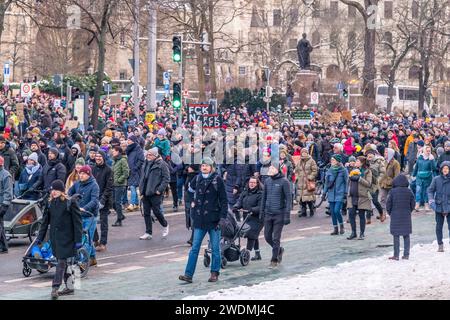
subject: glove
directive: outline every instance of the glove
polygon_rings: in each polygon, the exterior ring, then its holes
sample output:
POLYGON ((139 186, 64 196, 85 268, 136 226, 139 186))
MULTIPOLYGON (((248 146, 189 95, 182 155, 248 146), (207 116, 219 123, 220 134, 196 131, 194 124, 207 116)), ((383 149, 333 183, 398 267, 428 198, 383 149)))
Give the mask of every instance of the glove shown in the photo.
POLYGON ((77 250, 81 248, 83 246, 82 243, 76 243, 75 246, 76 251, 77 250))
POLYGON ((36 244, 36 245, 40 246, 42 243, 42 241, 38 239, 37 238, 35 242, 36 244))
POLYGON ((239 210, 238 209, 233 207, 232 210, 232 212, 236 214, 239 210))
POLYGON ((290 216, 285 216, 284 221, 284 225, 289 225, 290 223, 290 216))

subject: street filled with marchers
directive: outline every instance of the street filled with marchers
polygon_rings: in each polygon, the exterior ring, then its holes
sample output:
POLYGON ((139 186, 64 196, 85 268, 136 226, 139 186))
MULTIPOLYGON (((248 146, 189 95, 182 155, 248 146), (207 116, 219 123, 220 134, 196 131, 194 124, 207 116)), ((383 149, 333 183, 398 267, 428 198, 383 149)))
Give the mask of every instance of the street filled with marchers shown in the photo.
POLYGON ((450 160, 449 122, 439 121, 433 116, 358 113, 333 120, 329 118, 329 112, 320 112, 317 107, 304 106, 301 111, 308 116, 305 124, 295 124, 296 108, 286 109, 283 113, 260 111, 249 113, 244 105, 222 110, 221 127, 203 129, 203 135, 194 134, 199 123, 190 123, 187 110, 181 128, 171 107, 159 107, 148 122, 143 101, 139 120, 134 116, 131 104, 124 102, 112 108, 106 100, 100 112, 100 127, 95 131, 92 126, 80 127, 76 118, 70 121, 70 107, 54 107, 55 97, 45 94, 36 94, 30 99, 1 97, 7 121, 0 139, 0 173, 1 231, 0 252, 8 254, 8 243, 24 233, 33 241, 24 254, 24 275, 29 276, 33 269, 44 273, 51 267, 56 267, 51 293, 53 298, 63 295, 74 295, 71 277, 85 276, 89 268, 97 265, 97 255, 109 250, 108 239, 110 227, 127 228, 127 214, 138 211, 142 212, 141 234, 136 234, 136 242, 152 240, 154 224, 162 229, 162 238, 171 237, 163 203, 169 201, 174 212, 185 210, 185 227, 191 231, 186 240, 191 246, 185 270, 180 270, 179 281, 192 283, 204 236, 209 233, 209 243, 204 255, 204 264, 212 269, 208 282, 216 282, 227 262, 240 260, 241 264, 258 263, 262 269, 276 269, 289 253, 283 247, 282 232, 289 229, 292 210, 298 211, 295 219, 316 219, 318 207, 325 208, 325 214, 329 216, 330 235, 337 237, 336 246, 342 241, 363 240, 372 235, 365 231, 370 224, 389 223, 394 246, 392 260, 408 259, 414 211, 435 211, 437 251, 444 252, 443 233, 444 220, 449 222, 450 160), (260 234, 271 248, 271 256, 262 256, 260 249, 262 240, 260 234), (23 103, 23 121, 19 121, 17 106, 23 103), (400 255, 400 238, 404 239, 403 255, 400 255), (66 126, 74 120, 76 125, 70 129, 66 126), (245 246, 239 241, 241 237, 247 239, 245 246))

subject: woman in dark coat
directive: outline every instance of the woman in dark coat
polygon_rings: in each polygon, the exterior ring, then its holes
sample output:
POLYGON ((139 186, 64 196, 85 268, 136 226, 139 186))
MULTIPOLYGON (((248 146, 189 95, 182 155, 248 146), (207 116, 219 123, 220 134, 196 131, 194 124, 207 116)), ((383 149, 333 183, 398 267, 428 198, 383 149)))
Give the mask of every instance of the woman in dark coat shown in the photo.
POLYGON ((200 169, 199 165, 192 164, 190 165, 186 165, 185 171, 184 198, 185 206, 186 224, 186 228, 192 230, 190 239, 186 242, 192 246, 193 236, 194 228, 193 230, 192 223, 190 213, 191 209, 190 205, 194 198, 194 193, 189 190, 190 184, 193 179, 199 174, 200 169))
POLYGON ((70 201, 64 193, 65 189, 64 184, 61 180, 55 180, 51 186, 51 195, 48 208, 44 212, 43 222, 41 226, 37 240, 37 245, 44 241, 49 224, 50 226, 50 239, 53 255, 58 259, 58 263, 56 267, 56 272, 53 280, 51 297, 56 300, 59 295, 70 295, 74 294, 74 290, 67 287, 67 281, 70 275, 67 271, 67 259, 75 256, 77 249, 81 248, 82 244, 82 223, 81 212, 76 201, 70 201), (62 283, 63 277, 66 287, 63 291, 57 292, 62 283))
MULTIPOLYGON (((235 204, 238 198, 238 196, 244 189, 247 182, 249 178, 253 175, 254 171, 251 165, 247 164, 242 164, 234 163, 236 164, 226 165, 226 174, 224 180, 225 180, 226 190, 229 207, 232 208, 235 204)), ((239 213, 236 217, 239 222, 241 218, 239 213)))
POLYGON ((390 257, 391 260, 399 260, 400 244, 400 236, 403 236, 404 242, 404 253, 402 259, 409 259, 410 243, 410 235, 412 232, 412 223, 411 214, 415 206, 415 199, 414 195, 410 189, 408 179, 402 174, 396 177, 393 181, 393 187, 388 196, 386 204, 386 209, 390 217, 390 232, 394 238, 394 256, 390 257))
POLYGON ((244 212, 244 220, 248 214, 250 216, 247 221, 247 223, 250 227, 250 230, 246 233, 247 241, 247 249, 250 251, 255 249, 255 256, 250 260, 261 260, 261 257, 259 247, 259 235, 263 227, 263 220, 260 214, 260 209, 262 197, 262 191, 260 186, 259 181, 256 177, 251 177, 248 184, 248 189, 242 192, 238 200, 234 206, 232 211, 237 212, 240 208, 244 212))

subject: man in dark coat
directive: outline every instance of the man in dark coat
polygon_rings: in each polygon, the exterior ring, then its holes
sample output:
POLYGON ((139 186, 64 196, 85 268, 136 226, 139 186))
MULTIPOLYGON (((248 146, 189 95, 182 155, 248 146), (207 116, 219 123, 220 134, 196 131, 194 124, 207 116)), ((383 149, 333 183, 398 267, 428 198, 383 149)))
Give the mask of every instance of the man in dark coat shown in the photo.
POLYGON ((410 250, 410 235, 412 232, 412 223, 411 214, 415 207, 415 197, 409 187, 409 182, 405 175, 399 174, 393 181, 393 187, 389 193, 386 204, 386 208, 387 212, 390 216, 390 232, 394 238, 394 255, 388 259, 395 260, 399 260, 400 246, 400 236, 403 236, 404 242, 404 250, 403 259, 408 259, 410 250))
POLYGON ((446 141, 444 145, 444 153, 440 156, 439 157, 437 161, 437 169, 440 170, 441 166, 442 163, 446 161, 450 161, 450 141, 446 141))
POLYGON ((126 151, 127 157, 130 173, 128 180, 128 186, 130 187, 131 193, 130 206, 126 209, 129 211, 134 211, 139 209, 139 201, 137 193, 137 188, 139 185, 140 180, 140 176, 144 162, 145 162, 143 150, 138 143, 138 140, 136 136, 130 136, 128 139, 128 145, 126 151))
POLYGON ((48 210, 45 210, 42 224, 37 239, 37 244, 43 243, 49 226, 50 224, 50 239, 53 255, 58 259, 58 263, 56 267, 56 271, 52 285, 52 298, 56 299, 61 295, 73 294, 74 290, 67 287, 68 280, 71 275, 67 271, 67 259, 74 257, 77 249, 81 248, 82 244, 82 222, 81 213, 76 201, 69 200, 62 196, 65 190, 64 183, 60 180, 54 180, 51 185, 51 199, 48 210), (64 277, 66 288, 59 293, 58 290, 62 283, 64 277))
POLYGON ((448 200, 450 197, 450 162, 446 161, 441 164, 440 175, 436 177, 434 177, 430 186, 428 189, 428 195, 430 207, 435 211, 436 225, 436 235, 439 248, 438 247, 438 252, 444 252, 443 239, 443 225, 446 218, 450 234, 450 203, 448 200))
POLYGON ((49 152, 47 164, 43 167, 43 173, 39 180, 33 188, 33 189, 38 190, 42 189, 46 192, 50 190, 51 185, 53 181, 58 180, 64 181, 66 176, 66 170, 65 166, 61 163, 60 159, 60 155, 58 150, 54 148, 50 148, 49 152))
POLYGON ((30 147, 31 151, 36 153, 38 156, 38 160, 39 164, 43 167, 46 165, 47 161, 46 155, 42 152, 38 142, 36 141, 32 141, 30 147))
MULTIPOLYGON (((113 171, 106 163, 106 154, 101 150, 96 153, 96 164, 93 168, 92 172, 94 177, 99 185, 100 195, 100 227, 101 233, 100 240, 99 244, 96 249, 97 252, 102 252, 106 250, 108 231, 108 217, 110 209, 112 205, 113 176, 113 171)), ((96 229, 96 234, 98 239, 98 234, 96 229)), ((95 235, 93 240, 96 241, 95 235)))
POLYGON ((179 280, 191 283, 195 272, 198 257, 203 239, 207 233, 209 234, 212 254, 211 269, 211 275, 208 282, 217 282, 221 266, 221 261, 220 242, 221 234, 219 224, 222 219, 226 219, 228 210, 227 196, 224 182, 220 176, 215 172, 215 164, 212 159, 205 157, 202 162, 201 173, 195 180, 191 182, 191 189, 194 193, 194 200, 192 204, 191 216, 193 220, 194 234, 193 244, 190 252, 189 257, 184 274, 179 276, 179 280))
POLYGON ((284 225, 288 225, 290 222, 290 216, 292 201, 291 183, 283 176, 278 167, 272 165, 269 170, 269 178, 265 181, 260 213, 264 215, 264 226, 265 228, 264 235, 267 242, 272 248, 272 255, 270 268, 276 268, 279 263, 281 263, 284 249, 281 245, 281 235, 284 225))
POLYGON ((191 204, 194 198, 194 193, 190 191, 190 182, 199 174, 200 170, 200 166, 196 164, 185 165, 185 171, 184 173, 185 177, 184 192, 185 212, 186 224, 186 228, 192 230, 190 239, 186 242, 192 246, 194 233, 194 229, 192 224, 190 212, 191 212, 191 208, 190 204, 191 204))
POLYGON ((169 226, 161 211, 161 207, 164 192, 169 184, 170 179, 170 175, 168 166, 159 154, 157 148, 152 148, 147 152, 145 164, 142 171, 139 175, 142 177, 139 185, 139 189, 141 193, 142 199, 146 231, 144 235, 139 238, 142 240, 152 240, 152 221, 151 214, 152 210, 159 222, 163 227, 163 237, 167 237, 169 230, 169 226))
POLYGON ((0 154, 4 159, 4 168, 9 171, 13 179, 14 180, 19 170, 19 163, 18 158, 15 151, 11 148, 9 144, 6 140, 4 136, 5 135, 0 135, 0 154))

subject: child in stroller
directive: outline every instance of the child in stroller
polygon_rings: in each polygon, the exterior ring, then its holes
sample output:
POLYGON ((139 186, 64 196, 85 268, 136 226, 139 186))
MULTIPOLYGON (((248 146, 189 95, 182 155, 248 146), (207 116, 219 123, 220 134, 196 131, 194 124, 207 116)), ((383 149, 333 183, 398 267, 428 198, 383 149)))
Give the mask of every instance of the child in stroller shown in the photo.
MULTIPOLYGON (((245 237, 245 233, 249 230, 249 226, 245 223, 250 215, 247 216, 242 223, 238 224, 233 213, 229 210, 226 218, 220 223, 221 233, 220 252, 221 250, 221 267, 225 268, 228 262, 233 262, 239 260, 243 266, 247 266, 250 260, 250 251, 245 248, 241 249, 241 237, 245 237)), ((204 266, 208 268, 211 262, 211 247, 208 241, 208 247, 204 253, 204 266)))

